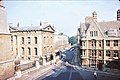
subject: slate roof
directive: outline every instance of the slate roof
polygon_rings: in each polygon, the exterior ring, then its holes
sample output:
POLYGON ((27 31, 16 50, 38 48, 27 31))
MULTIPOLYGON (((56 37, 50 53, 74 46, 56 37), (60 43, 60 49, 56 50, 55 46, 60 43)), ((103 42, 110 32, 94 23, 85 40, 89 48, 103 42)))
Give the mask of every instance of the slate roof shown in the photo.
MULTIPOLYGON (((120 21, 109 21, 105 22, 97 22, 98 26, 99 25, 101 30, 103 34, 110 29, 116 29, 118 32, 118 36, 120 36, 120 21)), ((89 27, 91 23, 88 24, 82 23, 81 26, 80 25, 82 35, 85 35, 87 30, 88 30, 89 27)))
POLYGON ((52 28, 51 25, 46 25, 48 26, 43 25, 45 26, 33 26, 21 27, 17 27, 9 26, 10 28, 16 31, 32 31, 39 30, 43 30, 48 27, 51 27, 52 30, 55 31, 53 26, 52 28))
POLYGON ((104 32, 110 29, 115 29, 119 30, 120 26, 120 21, 109 21, 107 22, 98 22, 98 24, 99 24, 102 31, 104 32))

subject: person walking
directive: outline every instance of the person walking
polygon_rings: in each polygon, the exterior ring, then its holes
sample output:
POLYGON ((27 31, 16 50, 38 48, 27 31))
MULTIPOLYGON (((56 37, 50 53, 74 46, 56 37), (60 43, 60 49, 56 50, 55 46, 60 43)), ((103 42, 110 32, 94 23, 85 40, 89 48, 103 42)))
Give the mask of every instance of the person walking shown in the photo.
POLYGON ((94 75, 94 80, 97 80, 97 74, 95 70, 94 75))

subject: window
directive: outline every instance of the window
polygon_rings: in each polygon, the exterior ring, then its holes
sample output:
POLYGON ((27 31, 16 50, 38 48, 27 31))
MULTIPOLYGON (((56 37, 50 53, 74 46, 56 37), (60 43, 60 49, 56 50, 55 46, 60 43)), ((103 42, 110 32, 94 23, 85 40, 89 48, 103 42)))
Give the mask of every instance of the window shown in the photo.
POLYGON ((35 41, 35 44, 37 44, 37 37, 34 37, 35 41))
POLYGON ((99 54, 99 56, 102 56, 101 51, 100 49, 99 54))
POLYGON ((101 41, 99 41, 99 47, 101 47, 101 41))
POLYGON ((118 46, 118 40, 114 40, 114 46, 118 46))
POLYGON ((106 40, 106 46, 110 46, 110 40, 106 40))
POLYGON ((30 44, 30 37, 28 37, 28 44, 30 44))
POLYGON ((39 55, 37 53, 37 48, 35 48, 35 55, 39 55))
POLYGON ((85 50, 83 50, 82 56, 83 56, 87 55, 85 54, 85 50))
POLYGON ((118 51, 114 51, 114 57, 118 57, 118 51))
POLYGON ((106 51, 106 56, 110 57, 110 51, 106 51))
POLYGON ((29 46, 28 49, 28 54, 31 55, 31 50, 29 46))
POLYGON ((21 51, 23 56, 24 54, 24 47, 20 48, 23 49, 21 51))
POLYGON ((93 40, 92 42, 92 48, 93 46, 93 40))
POLYGON ((16 45, 17 43, 17 36, 15 34, 16 41, 16 45))
POLYGON ((98 36, 98 31, 96 31, 96 36, 98 36))
POLYGON ((83 41, 83 46, 85 46, 85 41, 83 41))
POLYGON ((24 44, 24 37, 20 38, 22 39, 22 44, 24 44))
POLYGON ((94 38, 96 36, 96 32, 94 30, 94 38))
POLYGON ((11 44, 13 44, 13 36, 11 36, 11 44))
POLYGON ((90 37, 93 37, 93 31, 90 31, 90 37))
POLYGON ((92 41, 92 47, 95 47, 96 45, 96 41, 92 41))
POLYGON ((96 51, 94 50, 92 50, 92 56, 96 56, 96 51))

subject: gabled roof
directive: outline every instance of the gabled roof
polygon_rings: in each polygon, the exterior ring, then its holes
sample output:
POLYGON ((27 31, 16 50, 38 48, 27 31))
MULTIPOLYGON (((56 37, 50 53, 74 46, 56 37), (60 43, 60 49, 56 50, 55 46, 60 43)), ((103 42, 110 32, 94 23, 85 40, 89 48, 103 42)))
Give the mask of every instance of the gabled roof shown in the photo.
POLYGON ((119 29, 120 27, 120 21, 108 21, 106 22, 98 22, 98 24, 99 24, 102 31, 103 32, 104 32, 110 29, 110 28, 115 29, 119 29))
POLYGON ((49 27, 54 31, 56 31, 54 29, 54 25, 53 27, 50 25, 46 26, 42 29, 45 30, 49 27))
POLYGON ((81 31, 82 35, 86 35, 86 33, 90 26, 92 22, 95 22, 96 25, 100 31, 100 33, 101 31, 104 36, 106 35, 104 33, 110 29, 115 29, 119 31, 118 33, 120 33, 120 21, 112 21, 102 22, 98 22, 92 21, 91 23, 87 23, 86 25, 86 23, 82 23, 80 29, 81 27, 81 31))

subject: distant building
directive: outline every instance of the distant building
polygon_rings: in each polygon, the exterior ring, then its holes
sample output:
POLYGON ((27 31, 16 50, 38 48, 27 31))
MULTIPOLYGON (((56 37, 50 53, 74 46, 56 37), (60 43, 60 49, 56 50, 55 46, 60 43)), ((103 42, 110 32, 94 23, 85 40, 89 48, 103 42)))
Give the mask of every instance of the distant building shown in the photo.
POLYGON ((55 33, 54 27, 49 24, 40 24, 40 26, 34 26, 32 27, 30 26, 26 28, 25 27, 21 28, 20 29, 19 25, 18 23, 17 27, 10 26, 10 30, 11 34, 12 34, 11 39, 12 42, 11 42, 13 46, 12 49, 19 58, 23 60, 29 60, 34 61, 37 56, 40 59, 47 58, 47 61, 49 61, 50 55, 54 55, 54 31, 55 33))
POLYGON ((101 63, 102 64, 106 63, 114 59, 116 59, 120 58, 120 8, 117 12, 117 21, 108 21, 98 22, 97 19, 97 14, 95 10, 92 14, 92 18, 91 16, 85 18, 85 23, 81 23, 80 26, 80 28, 78 30, 78 43, 80 44, 81 56, 82 61, 82 65, 95 66, 96 66, 101 63))
POLYGON ((5 80, 10 77, 14 75, 14 60, 13 60, 15 57, 14 53, 11 48, 12 47, 11 42, 11 34, 9 33, 9 29, 7 21, 7 17, 5 8, 3 4, 3 0, 0 0, 0 80, 5 80))
POLYGON ((55 34, 54 39, 55 49, 56 53, 57 51, 61 51, 65 50, 65 49, 70 47, 70 45, 68 41, 68 36, 62 33, 58 34, 55 34))

